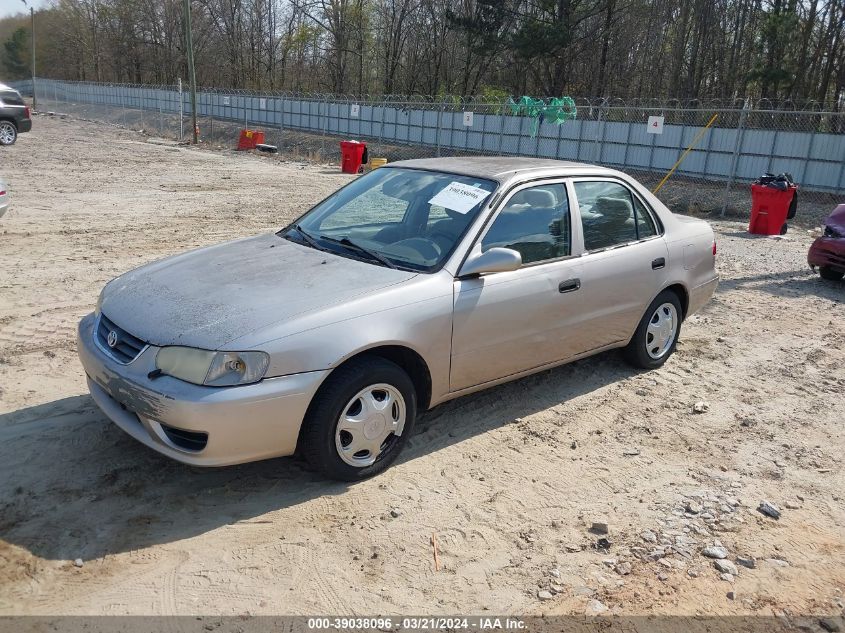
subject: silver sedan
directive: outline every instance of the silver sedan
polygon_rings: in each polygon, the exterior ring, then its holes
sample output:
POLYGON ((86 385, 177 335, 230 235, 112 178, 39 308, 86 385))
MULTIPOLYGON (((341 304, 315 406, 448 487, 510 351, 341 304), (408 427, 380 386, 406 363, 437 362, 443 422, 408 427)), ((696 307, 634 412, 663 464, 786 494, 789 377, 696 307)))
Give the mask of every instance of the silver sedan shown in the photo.
POLYGON ((353 481, 379 473, 397 458, 420 412, 453 398, 616 347, 636 367, 651 369, 661 366, 675 350, 683 320, 707 302, 717 286, 715 236, 705 221, 672 214, 654 195, 626 174, 601 167, 547 160, 516 158, 449 158, 400 162, 372 171, 334 193, 281 231, 204 248, 152 263, 118 277, 103 288, 96 310, 80 322, 78 347, 92 396, 109 418, 137 440, 176 460, 195 465, 218 466, 293 454, 297 449, 328 476, 353 481))

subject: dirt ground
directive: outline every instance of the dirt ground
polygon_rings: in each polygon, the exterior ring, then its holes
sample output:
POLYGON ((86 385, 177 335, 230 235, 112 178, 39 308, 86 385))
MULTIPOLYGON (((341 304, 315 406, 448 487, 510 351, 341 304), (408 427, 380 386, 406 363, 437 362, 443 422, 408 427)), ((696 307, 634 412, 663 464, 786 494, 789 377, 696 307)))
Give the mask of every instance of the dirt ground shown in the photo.
POLYGON ((842 615, 845 598, 845 395, 845 283, 822 282, 805 264, 811 237, 805 229, 792 230, 785 239, 749 237, 740 222, 717 223, 721 285, 712 303, 685 323, 676 355, 659 371, 636 373, 611 352, 448 403, 424 415, 401 461, 378 478, 350 486, 324 481, 295 459, 282 459, 208 471, 179 465, 141 446, 108 421, 90 399, 75 349, 75 323, 92 309, 103 283, 130 268, 185 249, 274 229, 348 180, 337 169, 232 152, 197 150, 86 122, 37 117, 34 131, 0 152, 0 172, 11 188, 13 207, 0 221, 0 614, 340 614, 568 613, 842 615), (737 571, 724 579, 701 550, 719 540, 737 571), (763 499, 779 506, 779 521, 756 511, 763 499), (431 536, 439 546, 440 570, 435 572, 431 536), (594 522, 609 524, 606 536, 589 531, 594 522), (700 400, 710 405, 703 414, 692 411, 700 400))

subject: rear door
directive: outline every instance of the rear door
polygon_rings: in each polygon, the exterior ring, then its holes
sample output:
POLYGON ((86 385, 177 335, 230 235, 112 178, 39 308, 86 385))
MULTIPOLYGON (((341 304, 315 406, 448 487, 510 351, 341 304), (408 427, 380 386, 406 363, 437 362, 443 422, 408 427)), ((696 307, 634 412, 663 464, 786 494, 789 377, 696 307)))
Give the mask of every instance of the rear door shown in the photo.
POLYGON ((584 318, 593 326, 584 328, 585 351, 625 341, 632 335, 647 306, 664 286, 669 257, 661 226, 657 217, 630 187, 618 180, 609 178, 581 178, 573 180, 576 214, 581 224, 583 238, 581 310, 584 318))

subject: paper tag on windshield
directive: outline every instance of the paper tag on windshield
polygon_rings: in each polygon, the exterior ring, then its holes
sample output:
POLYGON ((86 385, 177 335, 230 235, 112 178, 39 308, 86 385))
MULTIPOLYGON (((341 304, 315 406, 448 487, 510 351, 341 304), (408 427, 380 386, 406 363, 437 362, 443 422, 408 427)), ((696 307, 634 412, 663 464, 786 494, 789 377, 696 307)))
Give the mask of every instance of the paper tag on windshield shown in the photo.
POLYGON ((440 206, 464 214, 480 203, 488 196, 490 192, 475 186, 465 184, 454 181, 429 200, 429 204, 440 206))

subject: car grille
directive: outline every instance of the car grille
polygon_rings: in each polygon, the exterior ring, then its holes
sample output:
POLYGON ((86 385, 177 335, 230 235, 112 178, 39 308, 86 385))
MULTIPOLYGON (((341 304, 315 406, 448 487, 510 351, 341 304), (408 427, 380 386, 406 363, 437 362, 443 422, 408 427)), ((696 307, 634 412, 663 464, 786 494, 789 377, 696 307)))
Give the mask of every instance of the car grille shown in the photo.
POLYGON ((95 339, 102 350, 113 359, 122 364, 127 364, 133 361, 148 346, 145 342, 130 334, 115 324, 101 313, 95 329, 95 339), (109 345, 109 335, 114 332, 115 340, 113 345, 109 345))

